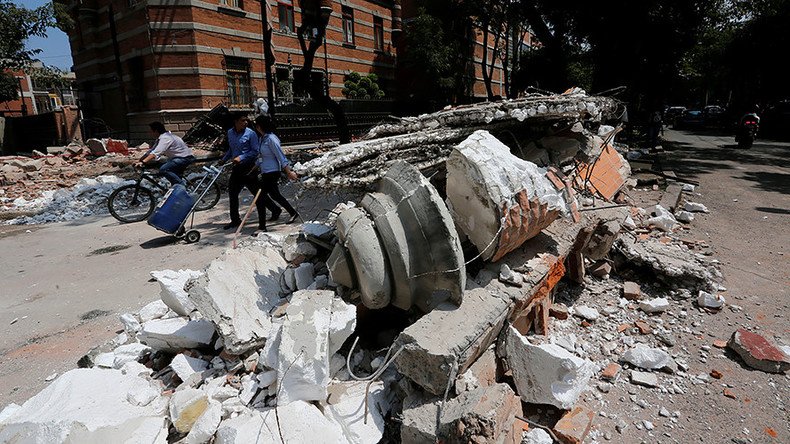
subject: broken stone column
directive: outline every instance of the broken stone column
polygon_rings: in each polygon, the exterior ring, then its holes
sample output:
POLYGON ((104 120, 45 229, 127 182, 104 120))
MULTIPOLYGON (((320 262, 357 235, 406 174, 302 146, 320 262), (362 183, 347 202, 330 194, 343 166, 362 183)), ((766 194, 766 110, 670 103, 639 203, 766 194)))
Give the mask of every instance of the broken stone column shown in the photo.
POLYGON ((496 261, 536 235, 550 224, 561 214, 567 212, 567 203, 563 195, 546 176, 546 171, 530 162, 522 160, 510 153, 510 149, 486 131, 480 130, 475 132, 453 150, 447 161, 447 200, 455 221, 460 228, 470 239, 482 254, 483 259, 496 261))
POLYGON ((509 326, 506 338, 506 358, 518 392, 522 400, 529 403, 544 404, 549 404, 565 410, 572 408, 593 374, 594 366, 592 362, 579 358, 557 345, 551 344, 533 345, 514 328, 509 326))
POLYGON ((7 443, 15 442, 52 443, 72 442, 77 443, 101 442, 108 443, 165 443, 168 435, 168 422, 166 417, 167 401, 143 378, 124 374, 118 370, 96 369, 76 369, 63 374, 40 392, 28 400, 0 423, 0 442, 7 443), (144 392, 151 395, 137 396, 144 392))
POLYGON ((362 294, 362 301, 369 308, 382 308, 390 304, 405 310, 415 306, 426 313, 447 299, 457 305, 461 302, 466 275, 460 240, 449 212, 437 191, 421 173, 407 163, 398 161, 394 163, 381 181, 379 192, 366 194, 361 203, 366 213, 356 208, 346 209, 338 218, 338 233, 340 240, 328 262, 332 279, 341 284, 356 283, 362 294))
POLYGON ((228 250, 219 258, 211 262, 204 275, 188 283, 186 287, 190 299, 204 317, 214 323, 224 342, 226 351, 232 354, 239 354, 256 347, 260 347, 271 332, 272 323, 269 312, 279 304, 281 288, 280 282, 287 265, 280 253, 272 248, 258 245, 252 245, 245 248, 228 250))
POLYGON ((434 395, 443 395, 448 384, 453 368, 457 366, 457 375, 463 374, 476 359, 494 342, 510 312, 510 303, 481 288, 466 291, 463 303, 458 307, 448 303, 444 303, 404 330, 395 341, 396 350, 402 346, 403 350, 394 361, 398 371, 434 395))

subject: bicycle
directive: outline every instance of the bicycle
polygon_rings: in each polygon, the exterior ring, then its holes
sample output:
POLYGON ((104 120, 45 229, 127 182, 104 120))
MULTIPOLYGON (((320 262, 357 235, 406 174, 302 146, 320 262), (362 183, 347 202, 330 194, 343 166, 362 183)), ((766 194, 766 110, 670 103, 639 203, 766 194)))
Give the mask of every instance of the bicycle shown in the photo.
MULTIPOLYGON (((143 167, 134 184, 130 184, 119 187, 108 198, 108 209, 111 215, 121 222, 126 223, 138 222, 147 219, 154 210, 160 197, 168 191, 169 187, 160 183, 159 179, 163 177, 160 173, 148 174, 143 167), (143 180, 153 185, 154 190, 144 185, 143 180), (156 191, 162 192, 157 195, 156 191)), ((195 211, 204 211, 214 207, 220 199, 221 193, 219 185, 210 179, 215 173, 215 166, 203 166, 204 172, 197 177, 186 177, 186 187, 189 192, 198 196, 204 196, 195 204, 195 211)))

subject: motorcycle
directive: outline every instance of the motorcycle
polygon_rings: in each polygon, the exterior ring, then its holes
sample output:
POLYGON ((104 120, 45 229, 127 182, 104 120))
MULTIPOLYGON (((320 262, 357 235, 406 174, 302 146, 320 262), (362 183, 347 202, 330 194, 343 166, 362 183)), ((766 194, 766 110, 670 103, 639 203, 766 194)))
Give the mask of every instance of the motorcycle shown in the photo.
POLYGON ((743 117, 736 133, 735 141, 738 143, 738 148, 743 149, 749 149, 751 148, 759 130, 759 118, 754 114, 748 114, 743 117))

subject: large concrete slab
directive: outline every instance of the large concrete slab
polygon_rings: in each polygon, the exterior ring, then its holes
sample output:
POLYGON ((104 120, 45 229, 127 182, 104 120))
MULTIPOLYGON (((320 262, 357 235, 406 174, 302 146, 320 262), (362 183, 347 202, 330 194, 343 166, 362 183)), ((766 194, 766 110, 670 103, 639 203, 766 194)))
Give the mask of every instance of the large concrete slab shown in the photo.
POLYGON ((453 368, 457 366, 457 374, 462 374, 486 349, 496 338, 510 312, 510 302, 483 289, 466 290, 463 304, 457 307, 448 303, 442 304, 403 331, 396 340, 396 348, 405 347, 395 360, 397 370, 432 394, 443 395, 452 373, 453 368))
POLYGON ((262 345, 271 332, 271 319, 269 313, 280 302, 281 284, 281 277, 287 265, 281 254, 272 248, 256 245, 251 245, 244 248, 228 250, 219 258, 212 261, 205 271, 204 275, 188 283, 186 287, 190 298, 201 314, 215 324, 218 332, 223 337, 225 348, 229 353, 238 354, 262 345))

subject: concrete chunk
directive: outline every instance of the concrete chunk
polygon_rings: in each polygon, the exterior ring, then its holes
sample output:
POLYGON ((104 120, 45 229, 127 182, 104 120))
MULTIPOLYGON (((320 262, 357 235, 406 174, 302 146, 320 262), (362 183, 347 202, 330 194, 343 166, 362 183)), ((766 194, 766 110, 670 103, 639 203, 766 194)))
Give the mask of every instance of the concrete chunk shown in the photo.
MULTIPOLYGON (((507 384, 501 383, 464 393, 446 404, 442 416, 444 422, 449 418, 456 418, 449 428, 450 436, 448 442, 457 444, 482 442, 491 443, 502 443, 511 441, 509 435, 513 433, 513 425, 516 415, 523 415, 520 399, 507 384)), ((520 442, 520 439, 515 439, 514 442, 520 442)))
POLYGON ((776 373, 782 373, 790 369, 790 358, 780 349, 771 343, 762 336, 744 329, 740 329, 734 332, 727 345, 738 354, 748 366, 765 372, 776 373))
POLYGON ((365 405, 366 382, 337 382, 330 385, 329 392, 331 392, 329 405, 324 408, 324 414, 326 418, 338 424, 342 430, 345 440, 352 444, 378 443, 382 438, 385 424, 385 416, 389 410, 387 399, 387 393, 382 382, 375 382, 371 384, 367 400, 369 411, 367 419, 365 417, 365 409, 360 407, 365 405))
POLYGON ((672 358, 666 352, 660 349, 649 347, 643 344, 638 344, 627 351, 622 355, 621 360, 629 363, 637 367, 650 370, 656 370, 664 368, 672 364, 672 358))
POLYGON ((167 314, 169 308, 162 300, 158 300, 150 303, 141 308, 138 314, 140 320, 144 323, 149 321, 155 319, 161 318, 167 314))
POLYGON ((342 301, 336 302, 333 291, 313 290, 315 291, 300 291, 293 294, 291 302, 286 311, 281 333, 276 366, 279 378, 278 404, 283 405, 297 400, 316 401, 326 399, 330 375, 329 357, 331 348, 338 349, 353 331, 355 323, 355 311, 353 319, 349 314, 349 306, 342 301))
POLYGON ((141 378, 123 374, 117 370, 91 369, 76 369, 65 373, 6 417, 0 425, 0 442, 60 443, 64 442, 85 443, 150 443, 165 444, 167 439, 166 400, 158 395, 145 405, 135 405, 128 400, 128 393, 150 389, 149 382, 141 378))
POLYGON ((147 353, 151 351, 151 348, 141 343, 132 343, 117 347, 113 351, 112 367, 116 369, 121 369, 126 364, 130 362, 136 362, 147 353))
POLYGON ((564 409, 570 409, 576 402, 579 396, 586 386, 593 373, 594 367, 590 361, 576 357, 559 346, 552 344, 533 345, 511 325, 506 336, 506 347, 507 361, 512 372, 517 390, 522 400, 529 403, 548 404, 564 409))
POLYGON ((637 371, 633 370, 630 375, 630 381, 634 384, 653 388, 659 386, 658 378, 655 373, 637 371))
POLYGON ((160 296, 163 303, 172 310, 181 316, 187 316, 196 309, 184 288, 185 284, 191 279, 199 277, 203 272, 188 269, 175 271, 167 269, 165 270, 151 272, 152 277, 158 281, 161 287, 160 296))
POLYGON ((176 391, 172 396, 169 405, 170 419, 177 430, 181 433, 188 433, 201 415, 205 412, 208 407, 208 396, 204 391, 187 387, 186 389, 176 391))
POLYGON ((269 443, 276 444, 309 442, 342 443, 347 442, 343 437, 343 432, 339 425, 327 419, 315 405, 302 401, 297 401, 284 406, 278 406, 275 414, 275 409, 246 412, 236 417, 222 421, 217 431, 214 444, 232 444, 269 443))
POLYGON ((220 258, 213 260, 203 275, 187 284, 187 290, 190 298, 202 315, 214 323, 223 339, 225 348, 229 353, 238 354, 262 345, 271 331, 271 319, 269 313, 280 301, 280 281, 287 264, 279 252, 269 247, 255 245, 244 248, 226 251, 220 258))
POLYGON ((196 373, 200 373, 208 369, 209 365, 207 361, 182 354, 177 354, 170 363, 170 366, 182 382, 185 381, 191 376, 196 373))
POLYGON ((147 322, 143 325, 138 337, 141 342, 156 350, 175 351, 183 349, 203 347, 211 344, 215 329, 211 322, 204 320, 191 321, 185 318, 172 318, 168 319, 158 319, 147 322))
POLYGON ((209 442, 217 430, 222 418, 222 408, 221 403, 214 401, 209 401, 209 406, 197 420, 193 425, 189 433, 185 439, 185 444, 204 444, 209 442))
POLYGON ((479 288, 467 291, 460 307, 447 303, 441 305, 404 330, 396 340, 396 349, 401 346, 405 347, 396 359, 395 364, 399 372, 436 396, 443 394, 454 363, 458 365, 458 374, 462 374, 488 347, 496 338, 510 310, 510 303, 479 288))

